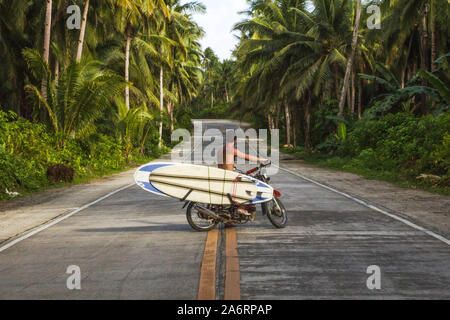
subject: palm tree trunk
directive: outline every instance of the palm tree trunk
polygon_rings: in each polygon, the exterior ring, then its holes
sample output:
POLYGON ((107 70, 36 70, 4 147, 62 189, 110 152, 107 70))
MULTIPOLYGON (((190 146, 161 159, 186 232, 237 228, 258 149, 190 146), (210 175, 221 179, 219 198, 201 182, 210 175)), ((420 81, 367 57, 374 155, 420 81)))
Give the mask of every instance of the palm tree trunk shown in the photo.
POLYGON ((436 49, 436 34, 435 9, 435 0, 431 0, 430 22, 431 24, 431 70, 432 72, 436 70, 435 66, 433 63, 436 59, 437 58, 436 49))
POLYGON ((352 72, 352 77, 351 94, 351 113, 354 114, 355 112, 355 104, 356 96, 355 79, 355 71, 352 72))
POLYGON ((162 139, 163 123, 162 119, 163 113, 163 104, 164 106, 163 99, 164 99, 163 76, 164 70, 162 66, 160 68, 160 117, 161 117, 159 125, 159 144, 158 144, 161 149, 162 145, 162 139))
POLYGON ((436 67, 434 63, 433 62, 437 59, 436 52, 436 33, 435 29, 432 29, 431 36, 431 70, 432 72, 436 70, 436 67))
POLYGON ((269 108, 268 117, 268 124, 269 130, 275 129, 274 119, 274 115, 276 106, 275 107, 274 105, 269 108))
MULTIPOLYGON (((129 83, 129 69, 130 51, 131 43, 132 39, 129 31, 127 31, 126 45, 125 54, 125 81, 129 83)), ((130 108, 130 102, 129 85, 127 84, 125 88, 125 104, 128 111, 130 108)))
POLYGON ((291 117, 288 103, 286 102, 284 103, 285 107, 285 114, 286 132, 286 139, 288 147, 290 147, 291 143, 290 134, 291 133, 290 126, 290 119, 291 117))
POLYGON ((78 62, 80 62, 82 55, 83 46, 87 20, 87 16, 89 8, 89 1, 91 0, 86 0, 81 23, 80 32, 78 43, 77 53, 76 60, 78 62))
POLYGON ((275 129, 279 129, 279 123, 281 108, 279 103, 277 103, 276 106, 276 114, 274 126, 275 129))
POLYGON ((305 105, 304 110, 304 122, 305 122, 304 126, 305 146, 305 151, 308 155, 309 154, 311 153, 311 146, 310 127, 310 111, 311 97, 308 96, 308 99, 305 105))
POLYGON ((172 134, 174 130, 174 106, 171 100, 169 99, 167 103, 167 108, 170 119, 170 128, 172 134))
MULTIPOLYGON (((407 67, 409 70, 408 65, 408 61, 410 56, 412 45, 413 40, 413 36, 411 35, 410 37, 407 54, 406 54, 404 67, 403 67, 402 71, 401 88, 405 88, 405 84, 406 80, 405 79, 407 67)), ((408 80, 410 79, 408 76, 408 80)))
POLYGON ((421 35, 422 47, 421 64, 421 68, 425 70, 429 70, 428 59, 428 8, 426 4, 425 4, 422 11, 422 30, 421 35))
POLYGON ((297 131, 297 112, 294 107, 294 110, 292 112, 292 129, 293 145, 295 149, 297 145, 296 133, 297 131))
POLYGON ((359 26, 361 13, 361 0, 357 0, 355 26, 354 28, 351 49, 351 54, 348 60, 347 65, 344 81, 343 87, 341 93, 339 105, 339 111, 338 116, 342 117, 343 116, 345 101, 345 96, 347 89, 349 85, 349 80, 353 64, 353 60, 355 55, 356 48, 358 37, 359 26))
POLYGON ((225 82, 225 92, 227 104, 229 101, 229 96, 227 86, 225 82))
MULTIPOLYGON (((417 63, 416 58, 412 66, 412 74, 410 78, 410 79, 416 75, 417 73, 417 63)), ((411 101, 413 102, 411 103, 416 103, 416 96, 413 96, 411 101)))
POLYGON ((214 104, 214 94, 215 93, 211 92, 211 110, 213 108, 214 104))
MULTIPOLYGON (((428 8, 426 4, 424 4, 421 12, 422 16, 421 37, 421 69, 429 71, 428 58, 428 26, 427 24, 428 8)), ((420 109, 422 114, 426 114, 426 110, 427 96, 424 94, 422 94, 421 97, 420 109)), ((422 81, 422 85, 425 86, 427 85, 427 82, 424 78, 422 81)))
POLYGON ((363 83, 362 79, 359 80, 358 97, 358 118, 361 118, 362 112, 362 103, 363 83))
POLYGON ((349 82, 349 85, 347 91, 348 111, 350 114, 352 106, 351 105, 351 87, 349 82))
POLYGON ((404 89, 405 87, 405 76, 406 70, 404 69, 402 69, 401 76, 401 88, 404 89))
MULTIPOLYGON (((46 0, 46 7, 45 26, 44 35, 43 54, 43 58, 46 62, 48 65, 49 61, 50 42, 51 34, 51 30, 52 8, 52 0, 46 0)), ((44 99, 48 98, 47 97, 47 80, 45 74, 42 80, 41 91, 41 92, 44 99)))
POLYGON ((52 9, 52 0, 46 0, 46 7, 45 26, 44 37, 43 54, 43 58, 48 64, 49 60, 49 53, 50 45, 51 29, 52 9))

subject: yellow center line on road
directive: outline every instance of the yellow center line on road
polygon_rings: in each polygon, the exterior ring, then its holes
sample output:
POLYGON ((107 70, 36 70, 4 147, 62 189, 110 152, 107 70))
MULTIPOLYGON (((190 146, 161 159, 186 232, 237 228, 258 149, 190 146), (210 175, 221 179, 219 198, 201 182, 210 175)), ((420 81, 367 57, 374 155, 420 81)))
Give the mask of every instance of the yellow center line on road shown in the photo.
POLYGON ((200 274, 200 277, 198 293, 198 300, 215 300, 216 295, 215 295, 216 263, 218 236, 219 231, 216 229, 208 232, 206 242, 202 263, 200 274))
POLYGON ((240 279, 239 260, 237 250, 237 246, 236 227, 231 227, 226 229, 226 266, 225 285, 224 300, 241 300, 240 291, 240 279))
MULTIPOLYGON (((205 247, 201 268, 198 295, 198 300, 216 300, 216 264, 219 230, 215 229, 208 232, 205 247)), ((228 227, 225 232, 226 241, 225 242, 226 247, 225 250, 225 277, 224 300, 241 300, 240 289, 240 279, 239 260, 237 250, 237 244, 236 227, 228 227)))

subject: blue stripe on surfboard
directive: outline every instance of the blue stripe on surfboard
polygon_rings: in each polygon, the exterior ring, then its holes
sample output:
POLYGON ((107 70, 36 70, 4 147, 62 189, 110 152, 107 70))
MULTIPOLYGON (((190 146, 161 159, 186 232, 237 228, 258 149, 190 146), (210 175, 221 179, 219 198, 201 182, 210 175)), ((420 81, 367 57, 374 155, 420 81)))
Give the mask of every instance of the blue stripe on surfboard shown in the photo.
POLYGON ((252 202, 254 202, 268 200, 268 198, 263 198, 260 197, 252 199, 252 202))
POLYGON ((257 184, 257 188, 258 187, 270 188, 268 185, 263 183, 264 182, 260 182, 257 184))
POLYGON ((171 166, 174 164, 157 164, 153 165, 149 165, 141 168, 139 171, 146 172, 153 172, 155 170, 164 167, 171 166))
POLYGON ((151 183, 142 181, 138 181, 138 183, 144 187, 145 189, 162 195, 166 195, 166 194, 155 188, 151 183))

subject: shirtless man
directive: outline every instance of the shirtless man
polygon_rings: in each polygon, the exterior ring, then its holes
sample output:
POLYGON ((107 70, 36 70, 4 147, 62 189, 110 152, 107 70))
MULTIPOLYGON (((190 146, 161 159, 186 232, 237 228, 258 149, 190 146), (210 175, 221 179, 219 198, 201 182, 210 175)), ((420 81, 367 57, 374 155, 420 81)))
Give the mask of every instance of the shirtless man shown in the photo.
POLYGON ((263 162, 268 160, 266 159, 257 157, 247 154, 240 152, 236 147, 237 137, 235 136, 233 140, 226 142, 223 148, 218 151, 218 167, 225 170, 234 171, 235 157, 244 159, 248 161, 259 162, 263 162))
MULTIPOLYGON (((235 135, 233 140, 227 140, 223 148, 218 151, 218 167, 225 170, 234 171, 235 158, 240 158, 244 159, 248 161, 259 162, 264 162, 268 160, 266 159, 257 157, 247 154, 240 152, 236 147, 237 138, 235 135)), ((250 216, 254 219, 254 215, 256 211, 256 207, 255 206, 250 214, 246 209, 242 208, 238 208, 238 212, 242 214, 250 216)))

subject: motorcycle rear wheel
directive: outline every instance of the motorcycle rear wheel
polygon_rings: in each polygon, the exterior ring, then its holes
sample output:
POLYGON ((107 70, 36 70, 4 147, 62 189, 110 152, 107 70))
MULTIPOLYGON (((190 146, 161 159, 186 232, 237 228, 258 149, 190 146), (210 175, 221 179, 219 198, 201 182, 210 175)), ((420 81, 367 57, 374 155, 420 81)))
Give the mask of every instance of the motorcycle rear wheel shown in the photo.
MULTIPOLYGON (((195 209, 195 205, 198 203, 191 202, 188 206, 186 212, 187 221, 192 228, 197 231, 204 232, 212 230, 216 227, 219 222, 219 221, 213 219, 201 213, 197 210, 195 209)), ((207 208, 211 207, 208 204, 207 208)))

